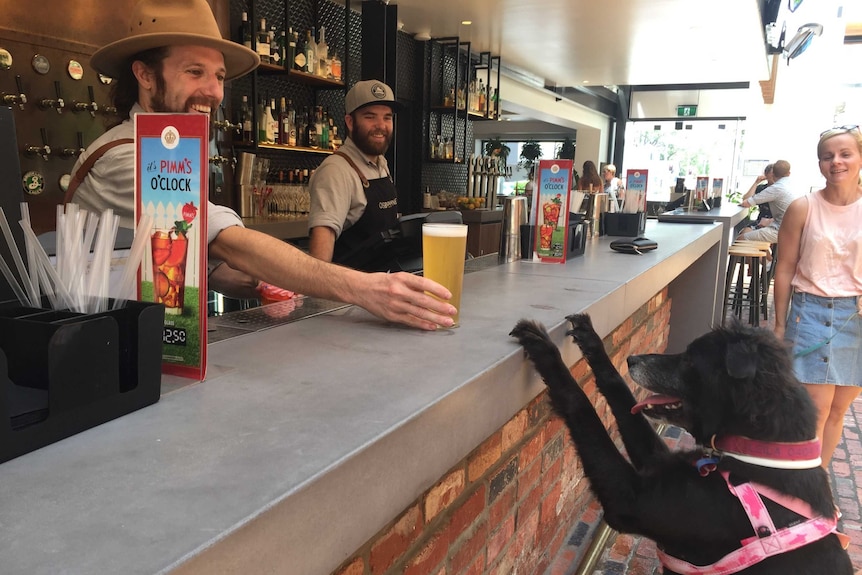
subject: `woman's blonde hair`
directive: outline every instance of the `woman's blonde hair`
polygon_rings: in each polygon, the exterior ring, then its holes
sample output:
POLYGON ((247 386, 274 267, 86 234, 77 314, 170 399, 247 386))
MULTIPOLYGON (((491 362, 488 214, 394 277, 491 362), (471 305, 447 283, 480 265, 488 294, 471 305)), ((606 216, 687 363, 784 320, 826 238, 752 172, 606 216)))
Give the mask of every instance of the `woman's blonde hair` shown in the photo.
POLYGON ((847 134, 854 138, 856 142, 858 150, 862 155, 862 132, 858 126, 844 126, 830 129, 823 132, 820 137, 817 147, 818 160, 822 152, 823 144, 828 140, 836 136, 847 134))

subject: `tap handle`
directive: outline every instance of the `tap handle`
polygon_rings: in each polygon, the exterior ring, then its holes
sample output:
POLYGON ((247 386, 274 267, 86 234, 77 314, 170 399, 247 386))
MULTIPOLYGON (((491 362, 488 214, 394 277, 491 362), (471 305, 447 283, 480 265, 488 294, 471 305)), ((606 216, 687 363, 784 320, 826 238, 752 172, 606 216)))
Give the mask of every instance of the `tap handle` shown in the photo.
POLYGON ((57 98, 55 106, 58 113, 62 113, 62 108, 66 105, 63 98, 61 84, 59 80, 54 81, 56 96, 57 98))
POLYGON ((43 146, 48 147, 48 136, 47 129, 43 126, 40 130, 43 146))
POLYGON ((16 86, 19 92, 18 97, 18 105, 20 109, 24 109, 24 105, 27 101, 27 97, 24 93, 22 78, 20 74, 18 74, 15 79, 16 81, 16 86))

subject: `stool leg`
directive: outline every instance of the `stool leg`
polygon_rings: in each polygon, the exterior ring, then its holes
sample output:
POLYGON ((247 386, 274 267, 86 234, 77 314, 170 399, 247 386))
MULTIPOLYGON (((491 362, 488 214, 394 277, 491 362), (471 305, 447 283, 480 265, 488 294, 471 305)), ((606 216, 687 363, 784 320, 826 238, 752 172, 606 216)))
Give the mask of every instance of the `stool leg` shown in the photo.
POLYGON ((730 288, 732 284, 736 258, 734 256, 730 256, 726 273, 724 295, 724 301, 722 321, 722 326, 724 326, 727 318, 728 310, 732 308, 731 302, 733 301, 733 294, 731 294, 730 288))

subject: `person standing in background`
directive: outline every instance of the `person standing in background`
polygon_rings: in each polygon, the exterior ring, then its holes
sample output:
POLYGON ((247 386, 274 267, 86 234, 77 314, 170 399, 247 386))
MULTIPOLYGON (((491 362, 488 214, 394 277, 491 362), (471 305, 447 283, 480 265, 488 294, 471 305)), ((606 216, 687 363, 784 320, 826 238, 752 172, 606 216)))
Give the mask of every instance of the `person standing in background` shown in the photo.
POLYGON ((621 205, 624 198, 624 187, 620 178, 616 177, 616 166, 613 164, 607 164, 604 168, 603 172, 604 182, 604 191, 609 194, 609 200, 618 204, 621 205))
MULTIPOLYGON (((224 98, 224 81, 247 74, 260 64, 256 53, 242 45, 223 39, 207 0, 140 0, 133 8, 125 36, 95 52, 90 61, 95 70, 114 79, 111 96, 123 121, 94 141, 80 157, 73 171, 77 189, 71 188, 67 198, 96 213, 112 207, 125 228, 134 226, 135 171, 134 114, 158 112, 212 114, 224 98), (104 152, 104 144, 114 145, 104 152)), ((244 227, 238 215, 227 207, 209 203, 208 219, 209 279, 213 288, 233 297, 258 297, 262 281, 304 294, 358 305, 381 318, 428 330, 453 325, 456 309, 448 302, 450 291, 433 281, 410 274, 369 274, 319 261, 277 238, 244 227)))
POLYGON ((383 232, 397 227, 399 217, 397 192, 384 156, 392 141, 394 126, 394 114, 399 106, 390 87, 379 80, 365 80, 356 83, 348 92, 345 99, 347 138, 339 150, 323 161, 310 180, 311 205, 309 219, 309 253, 320 260, 337 263, 358 269, 378 270, 392 258, 381 240, 383 232))
POLYGON ((822 466, 827 468, 842 434, 844 414, 862 389, 862 246, 862 182, 859 175, 862 162, 862 135, 857 125, 829 129, 822 133, 817 146, 820 172, 826 180, 825 188, 794 200, 787 209, 778 234, 778 248, 774 283, 775 323, 774 334, 792 347, 795 375, 806 387, 817 409, 818 436, 822 443, 821 452, 822 466))
POLYGON ((583 163, 583 172, 578 181, 578 190, 585 191, 592 193, 597 193, 603 190, 603 183, 596 166, 594 162, 588 160, 583 163))

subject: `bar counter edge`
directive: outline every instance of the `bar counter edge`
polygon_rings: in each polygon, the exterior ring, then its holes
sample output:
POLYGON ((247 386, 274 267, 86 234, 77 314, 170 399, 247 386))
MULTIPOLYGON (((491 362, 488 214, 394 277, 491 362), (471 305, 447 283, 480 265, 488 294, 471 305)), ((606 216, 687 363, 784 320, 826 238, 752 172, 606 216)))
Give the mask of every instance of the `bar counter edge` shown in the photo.
POLYGON ((542 391, 543 385, 508 332, 521 317, 543 322, 569 366, 581 358, 577 347, 565 335, 567 314, 589 312, 600 335, 605 337, 666 286, 673 302, 668 351, 679 351, 688 341, 712 327, 714 307, 723 288, 722 224, 686 224, 649 222, 645 235, 658 241, 659 249, 641 256, 611 252, 608 236, 588 241, 586 253, 563 265, 517 261, 466 275, 461 328, 425 333, 384 323, 357 307, 348 307, 309 319, 211 344, 208 380, 164 393, 159 403, 0 465, 0 504, 4 529, 0 530, 0 563, 8 573, 181 573, 274 572, 327 575, 542 391))

